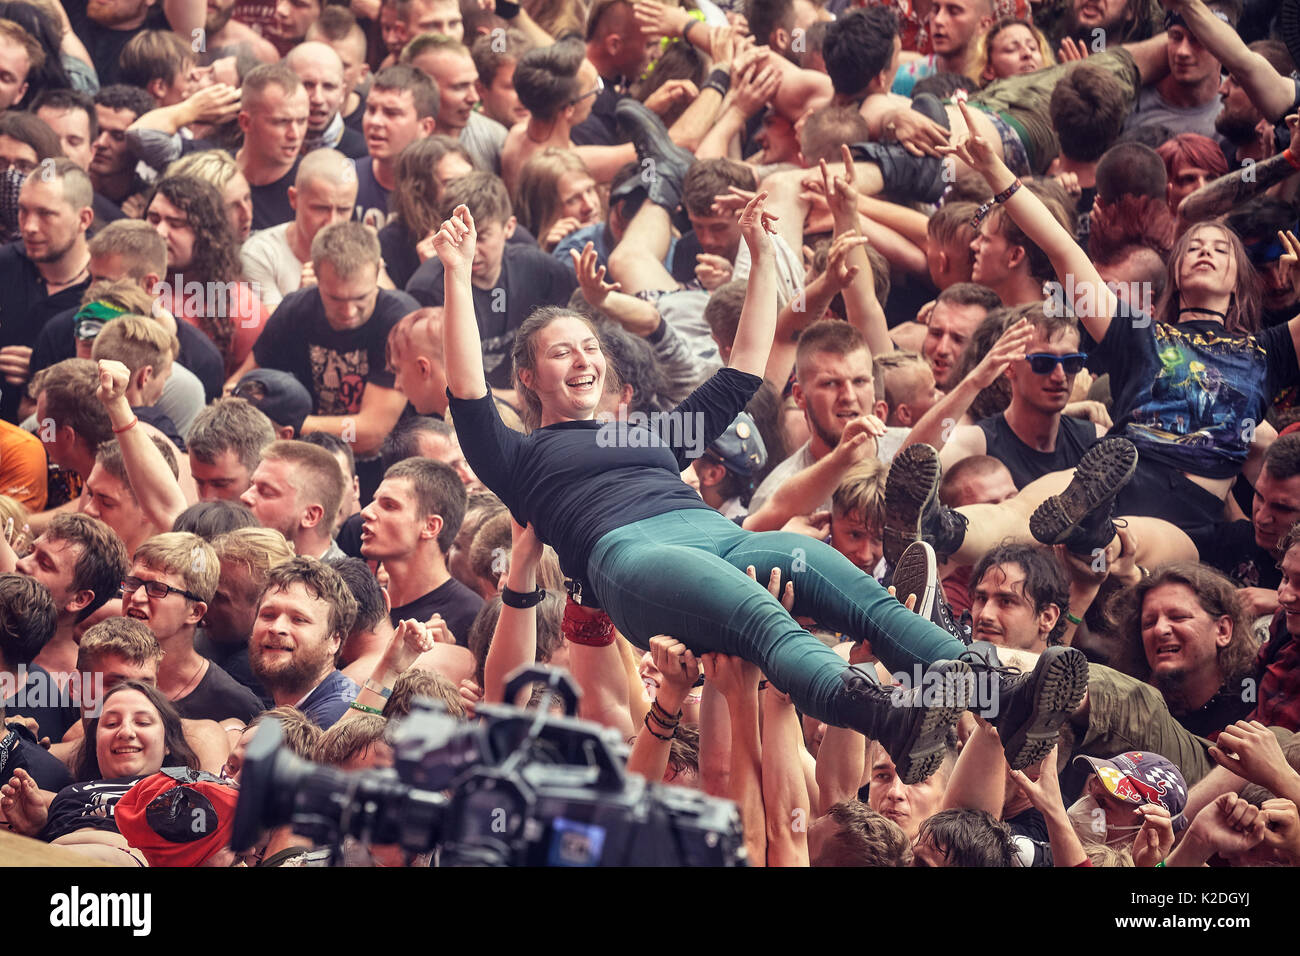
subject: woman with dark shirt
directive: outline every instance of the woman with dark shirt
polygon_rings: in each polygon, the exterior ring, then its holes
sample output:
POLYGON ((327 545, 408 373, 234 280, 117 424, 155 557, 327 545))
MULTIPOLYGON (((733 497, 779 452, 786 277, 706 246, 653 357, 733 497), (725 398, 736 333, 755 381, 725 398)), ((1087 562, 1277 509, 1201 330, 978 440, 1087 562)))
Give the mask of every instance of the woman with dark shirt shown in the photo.
POLYGON ((101 715, 88 721, 86 739, 95 745, 83 747, 72 776, 78 781, 54 794, 39 790, 29 775, 19 770, 0 791, 0 812, 11 829, 112 864, 123 864, 127 855, 139 865, 146 865, 142 854, 130 847, 117 828, 113 815, 114 806, 135 783, 167 766, 183 765, 197 771, 200 762, 184 739, 181 721, 172 705, 154 686, 137 681, 126 681, 111 688, 104 697, 101 715))
MULTIPOLYGON (((739 225, 755 262, 728 367, 720 370, 653 428, 630 421, 600 422, 594 416, 610 375, 597 333, 585 319, 561 308, 538 308, 520 327, 513 346, 514 382, 533 430, 525 436, 504 426, 486 385, 470 280, 478 234, 467 208, 459 206, 432 242, 446 273, 444 344, 452 416, 467 459, 485 484, 504 501, 521 527, 531 524, 540 539, 556 548, 578 603, 602 607, 615 626, 644 649, 653 635, 672 634, 697 653, 718 652, 750 659, 805 712, 829 723, 853 728, 884 744, 906 781, 925 779, 942 761, 945 736, 967 699, 951 692, 970 678, 964 644, 930 621, 908 612, 870 577, 824 543, 793 533, 747 533, 705 504, 679 477, 691 459, 719 437, 760 386, 775 328, 777 306, 773 255, 762 193, 746 207, 739 225), (794 613, 870 643, 873 653, 913 686, 886 690, 802 628, 763 585, 776 569, 795 584, 794 613)), ((1044 657, 1034 675, 999 676, 982 705, 999 726, 1012 767, 1022 767, 1050 751, 1060 725, 1083 693, 1087 664, 1078 652, 1063 647, 1044 657)), ((612 641, 612 627, 590 642, 612 641)))

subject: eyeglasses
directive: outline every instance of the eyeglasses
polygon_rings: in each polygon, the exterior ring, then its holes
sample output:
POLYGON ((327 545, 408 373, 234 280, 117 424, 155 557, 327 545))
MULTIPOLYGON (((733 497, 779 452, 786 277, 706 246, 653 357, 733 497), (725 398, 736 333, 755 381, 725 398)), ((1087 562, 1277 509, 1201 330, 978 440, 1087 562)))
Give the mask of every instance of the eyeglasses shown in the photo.
POLYGON ((598 76, 596 80, 596 84, 594 88, 588 92, 572 100, 570 105, 575 105, 590 97, 595 97, 602 93, 604 89, 603 79, 598 76))
POLYGON ((1050 353, 1032 353, 1025 356, 1033 373, 1039 375, 1051 375, 1059 363, 1062 367, 1066 375, 1074 375, 1078 373, 1084 368, 1087 358, 1087 353, 1076 353, 1061 355, 1050 353))
POLYGON ((164 599, 171 593, 178 593, 193 601, 202 601, 202 599, 188 591, 183 589, 172 587, 160 581, 147 581, 134 577, 125 577, 121 583, 121 589, 124 597, 128 597, 143 586, 148 597, 159 600, 164 599))

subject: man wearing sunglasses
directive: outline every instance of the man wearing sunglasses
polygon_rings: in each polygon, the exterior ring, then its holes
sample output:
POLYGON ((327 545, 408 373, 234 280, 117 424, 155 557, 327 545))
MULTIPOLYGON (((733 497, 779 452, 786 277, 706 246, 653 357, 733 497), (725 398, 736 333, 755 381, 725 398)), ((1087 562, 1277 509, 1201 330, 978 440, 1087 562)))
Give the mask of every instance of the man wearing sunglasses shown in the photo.
MULTIPOLYGON (((1025 319, 1031 331, 1024 347, 1025 358, 1010 361, 1003 373, 1010 385, 1011 399, 1006 410, 972 425, 956 428, 939 455, 944 471, 963 458, 975 455, 990 455, 1005 463, 1018 490, 1042 475, 1075 467, 1086 449, 1105 433, 1104 427, 1087 420, 1063 415, 1064 407, 1069 403, 1076 376, 1086 363, 1086 355, 1080 351, 1080 335, 1074 318, 1066 316, 1046 316, 1041 302, 1015 308, 1008 319, 1008 328, 1025 319)), ((977 378, 978 366, 967 379, 977 378)), ((972 397, 979 389, 968 389, 972 397)))
POLYGON ((224 721, 231 717, 246 722, 263 708, 256 695, 194 649, 194 634, 216 592, 221 564, 213 547, 198 536, 183 532, 169 532, 150 538, 137 548, 129 573, 122 581, 122 615, 145 623, 158 641, 164 655, 158 666, 157 687, 174 703, 183 718, 224 721))

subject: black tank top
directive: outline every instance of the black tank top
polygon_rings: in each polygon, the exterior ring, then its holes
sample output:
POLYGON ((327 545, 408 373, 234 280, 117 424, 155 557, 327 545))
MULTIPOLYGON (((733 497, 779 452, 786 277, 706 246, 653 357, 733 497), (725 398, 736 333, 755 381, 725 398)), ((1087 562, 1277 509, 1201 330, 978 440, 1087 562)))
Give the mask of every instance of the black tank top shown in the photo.
POLYGON ((1052 453, 1039 452, 1022 442, 1007 423, 1003 412, 976 423, 986 436, 986 453, 1002 462, 1009 470, 1017 489, 1021 489, 1034 480, 1048 473, 1073 468, 1081 458, 1085 450, 1097 440, 1095 424, 1088 420, 1067 416, 1061 417, 1055 449, 1052 453))

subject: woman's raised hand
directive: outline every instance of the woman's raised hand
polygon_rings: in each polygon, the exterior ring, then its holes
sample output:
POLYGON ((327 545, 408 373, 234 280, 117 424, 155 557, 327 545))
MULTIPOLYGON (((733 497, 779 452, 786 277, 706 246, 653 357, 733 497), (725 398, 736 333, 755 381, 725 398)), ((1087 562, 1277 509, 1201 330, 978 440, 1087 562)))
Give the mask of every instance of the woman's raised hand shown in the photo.
POLYGON ((468 278, 472 266, 476 244, 477 234, 473 218, 465 205, 459 205, 453 212, 450 218, 445 221, 433 239, 434 249, 446 272, 453 273, 468 278))
POLYGON ((763 210, 768 195, 767 191, 761 191, 746 204, 739 221, 740 229, 750 251, 752 260, 756 261, 761 253, 770 248, 770 241, 766 239, 765 233, 776 234, 772 224, 779 218, 763 210))

